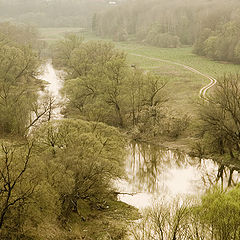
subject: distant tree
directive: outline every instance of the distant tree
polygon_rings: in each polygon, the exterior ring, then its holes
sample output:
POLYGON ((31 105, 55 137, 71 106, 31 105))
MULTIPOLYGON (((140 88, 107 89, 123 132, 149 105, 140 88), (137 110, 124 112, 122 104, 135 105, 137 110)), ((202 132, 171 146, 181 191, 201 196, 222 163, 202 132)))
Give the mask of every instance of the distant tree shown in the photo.
POLYGON ((92 31, 95 32, 96 32, 98 27, 98 23, 97 20, 98 22, 97 18, 97 14, 95 13, 92 18, 92 31))
POLYGON ((229 21, 229 22, 220 26, 214 31, 210 31, 210 29, 205 29, 199 36, 194 46, 194 52, 201 55, 204 55, 213 59, 218 60, 234 62, 238 62, 238 39, 240 35, 240 32, 237 26, 236 22, 229 21))
POLYGON ((194 44, 193 52, 200 55, 204 55, 204 44, 207 39, 211 36, 211 32, 212 32, 210 28, 204 28, 200 33, 198 37, 198 38, 194 44))
POLYGON ((208 38, 204 43, 204 47, 203 51, 205 55, 213 59, 216 59, 217 57, 217 51, 216 44, 217 46, 218 37, 214 36, 212 36, 208 38))
POLYGON ((160 24, 153 24, 146 37, 146 42, 149 43, 154 46, 166 48, 175 48, 180 46, 180 41, 178 36, 177 36, 165 29, 165 26, 160 24))
POLYGON ((74 51, 74 50, 79 48, 82 44, 83 40, 83 38, 78 36, 74 34, 68 34, 64 39, 64 40, 57 42, 53 47, 53 63, 57 66, 62 67, 65 69, 63 70, 69 71, 70 68, 75 68, 75 67, 71 61, 72 56, 71 55, 74 51))
POLYGON ((37 48, 38 42, 38 32, 36 28, 32 26, 21 24, 15 24, 8 22, 3 22, 1 23, 0 24, 0 34, 6 38, 9 44, 10 43, 12 45, 24 46, 25 45, 31 45, 31 47, 33 47, 37 48))
POLYGON ((92 0, 91 1, 87 0, 78 1, 70 0, 53 0, 49 1, 37 0, 31 1, 25 0, 24 5, 22 0, 15 0, 13 1, 1 1, 1 7, 0 12, 1 16, 1 20, 6 20, 10 19, 16 22, 24 23, 29 24, 40 27, 74 27, 91 28, 91 20, 94 13, 99 12, 109 7, 106 1, 92 0))
POLYGON ((234 52, 234 58, 238 64, 239 62, 240 64, 240 41, 238 41, 235 47, 234 52))

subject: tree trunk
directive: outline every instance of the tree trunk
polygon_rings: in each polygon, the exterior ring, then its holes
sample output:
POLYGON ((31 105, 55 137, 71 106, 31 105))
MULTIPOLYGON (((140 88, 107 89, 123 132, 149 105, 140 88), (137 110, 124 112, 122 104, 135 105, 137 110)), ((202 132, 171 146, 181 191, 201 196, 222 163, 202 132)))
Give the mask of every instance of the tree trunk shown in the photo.
POLYGON ((123 127, 123 121, 121 113, 120 108, 118 104, 119 103, 115 103, 115 107, 117 115, 119 122, 119 126, 122 127, 123 127))

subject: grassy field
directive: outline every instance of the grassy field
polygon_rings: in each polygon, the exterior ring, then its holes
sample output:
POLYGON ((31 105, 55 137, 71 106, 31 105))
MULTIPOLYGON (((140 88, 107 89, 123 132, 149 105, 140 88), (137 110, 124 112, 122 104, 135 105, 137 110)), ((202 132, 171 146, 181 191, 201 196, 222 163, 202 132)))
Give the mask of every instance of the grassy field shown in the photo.
MULTIPOLYGON (((129 65, 134 64, 139 68, 155 72, 163 76, 166 80, 168 82, 166 91, 168 91, 171 106, 176 110, 183 111, 187 113, 194 113, 194 103, 199 97, 199 92, 202 87, 209 83, 208 79, 198 74, 192 72, 180 66, 146 58, 144 56, 149 57, 158 58, 164 60, 169 60, 178 63, 184 64, 194 68, 204 74, 207 74, 218 79, 224 74, 233 73, 240 73, 240 65, 236 65, 232 64, 212 61, 206 58, 198 56, 192 53, 192 48, 178 48, 174 49, 172 48, 164 49, 130 42, 118 43, 120 42, 115 42, 116 47, 126 52, 129 65), (132 54, 144 55, 142 57, 131 55, 132 54)), ((101 39, 87 32, 82 31, 80 28, 41 28, 40 30, 42 38, 49 42, 52 42, 60 39, 67 33, 72 32, 81 34, 87 40, 97 40, 112 41, 108 39, 101 39)))
POLYGON ((66 34, 71 33, 83 34, 83 29, 81 28, 39 28, 40 38, 41 40, 45 40, 46 42, 51 43, 61 39, 63 39, 66 34))
POLYGON ((224 74, 233 73, 240 73, 240 65, 212 61, 206 58, 198 56, 192 53, 192 48, 182 48, 172 49, 174 48, 163 49, 150 46, 146 46, 138 44, 126 43, 117 43, 117 47, 122 49, 128 53, 128 59, 129 63, 134 64, 142 68, 156 72, 161 75, 166 77, 168 82, 167 87, 170 97, 170 102, 173 107, 188 113, 193 113, 194 109, 194 103, 199 97, 199 92, 202 87, 209 83, 208 79, 196 73, 191 72, 183 67, 172 64, 137 56, 131 55, 132 54, 137 54, 149 57, 158 58, 164 60, 168 60, 189 66, 201 72, 201 73, 209 75, 217 79, 222 77, 224 74))

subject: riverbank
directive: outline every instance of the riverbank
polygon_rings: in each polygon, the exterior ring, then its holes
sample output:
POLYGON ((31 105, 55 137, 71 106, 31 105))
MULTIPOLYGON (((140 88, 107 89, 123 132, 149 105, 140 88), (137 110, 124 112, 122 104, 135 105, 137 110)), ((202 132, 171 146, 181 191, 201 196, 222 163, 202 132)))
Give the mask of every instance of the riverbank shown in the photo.
POLYGON ((127 236, 130 223, 137 220, 141 217, 139 213, 138 209, 123 202, 109 199, 105 202, 104 206, 99 206, 96 208, 91 208, 87 202, 81 201, 81 204, 79 204, 78 213, 71 213, 69 217, 69 221, 67 224, 67 229, 72 232, 81 232, 82 239, 119 239, 125 239, 127 236))
MULTIPOLYGON (((178 137, 173 139, 173 138, 166 137, 162 136, 154 138, 148 139, 135 140, 130 137, 132 136, 128 136, 128 140, 131 141, 135 141, 138 143, 142 143, 146 144, 159 146, 161 148, 172 151, 180 152, 189 156, 193 158, 197 158, 200 156, 197 156, 194 149, 194 145, 199 139, 196 138, 192 136, 187 131, 178 137)), ((218 163, 218 164, 223 165, 231 169, 233 169, 240 172, 240 162, 236 160, 234 161, 233 161, 229 158, 223 157, 225 156, 219 157, 208 155, 204 156, 201 157, 204 159, 212 159, 218 163)))

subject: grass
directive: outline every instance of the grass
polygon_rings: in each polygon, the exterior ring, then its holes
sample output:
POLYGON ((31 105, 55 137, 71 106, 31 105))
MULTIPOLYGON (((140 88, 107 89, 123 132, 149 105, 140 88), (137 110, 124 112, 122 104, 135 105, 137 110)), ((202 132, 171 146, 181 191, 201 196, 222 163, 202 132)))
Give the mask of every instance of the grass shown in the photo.
POLYGON ((46 41, 48 43, 52 43, 59 40, 64 38, 64 36, 68 33, 74 33, 83 34, 83 29, 81 28, 71 28, 65 27, 67 28, 39 28, 40 38, 42 40, 46 41))
POLYGON ((240 73, 240 66, 228 63, 216 62, 206 58, 198 56, 192 53, 192 47, 172 49, 172 48, 165 49, 133 43, 117 43, 117 47, 122 49, 128 53, 128 62, 144 69, 153 71, 163 76, 165 76, 168 82, 167 89, 170 99, 170 103, 173 108, 188 113, 192 114, 195 109, 193 104, 199 97, 199 92, 202 87, 209 83, 208 79, 196 73, 194 73, 180 66, 168 63, 161 62, 157 60, 152 60, 147 58, 134 56, 130 54, 139 54, 148 57, 152 57, 184 64, 193 68, 194 68, 202 73, 209 75, 217 79, 221 77, 225 74, 234 73, 240 73))
POLYGON ((69 219, 69 226, 73 232, 81 232, 83 239, 89 239, 88 236, 92 239, 121 239, 125 235, 127 230, 129 226, 129 222, 131 222, 140 218, 140 215, 137 209, 123 202, 111 200, 107 201, 108 208, 106 209, 99 210, 87 208, 83 206, 85 213, 85 220, 82 219, 82 214, 72 213, 69 219))

